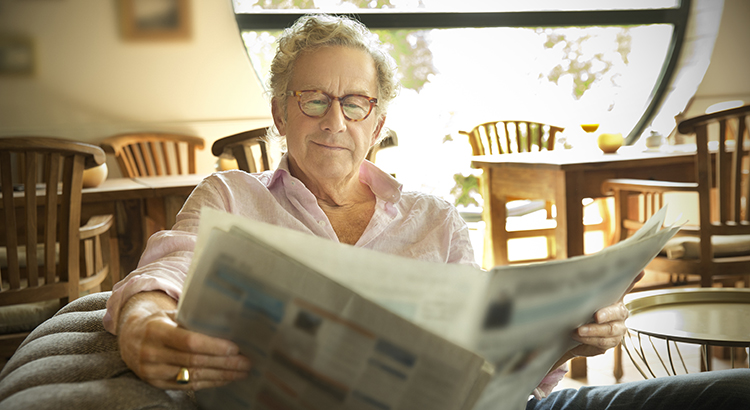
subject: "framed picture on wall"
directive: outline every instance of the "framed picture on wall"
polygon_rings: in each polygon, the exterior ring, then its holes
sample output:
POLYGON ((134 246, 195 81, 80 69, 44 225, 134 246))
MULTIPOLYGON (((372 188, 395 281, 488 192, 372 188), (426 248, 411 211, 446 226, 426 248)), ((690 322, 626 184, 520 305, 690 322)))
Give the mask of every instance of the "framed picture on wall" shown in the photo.
POLYGON ((12 76, 29 77, 33 75, 35 71, 35 56, 32 38, 26 36, 0 35, 0 76, 12 76))
POLYGON ((136 41, 183 40, 189 39, 191 34, 189 0, 119 0, 120 8, 120 22, 123 39, 136 41))

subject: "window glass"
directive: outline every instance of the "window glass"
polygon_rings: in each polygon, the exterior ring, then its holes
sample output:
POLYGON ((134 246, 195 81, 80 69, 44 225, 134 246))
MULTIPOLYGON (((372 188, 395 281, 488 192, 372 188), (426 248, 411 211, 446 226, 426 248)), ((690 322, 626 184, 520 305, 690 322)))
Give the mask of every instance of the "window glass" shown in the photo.
MULTIPOLYGON (((593 138, 582 131, 580 124, 600 123, 600 132, 611 131, 627 135, 640 118, 653 90, 667 53, 672 31, 670 24, 622 27, 518 28, 477 28, 414 30, 374 30, 389 47, 398 64, 402 90, 390 106, 386 126, 397 133, 399 147, 395 150, 383 150, 378 155, 378 165, 397 176, 407 189, 426 191, 451 199, 455 173, 469 173, 470 146, 459 130, 468 131, 481 122, 509 119, 528 120, 566 127, 561 143, 570 146, 594 146, 593 138)), ((265 83, 278 32, 261 32, 245 31, 242 35, 255 70, 265 83)))
POLYGON ((456 0, 234 0, 235 12, 240 13, 260 12, 273 9, 315 10, 330 12, 345 12, 351 10, 369 9, 371 11, 404 12, 447 11, 472 12, 538 11, 610 10, 639 9, 657 9, 678 7, 679 0, 528 0, 521 1, 515 0, 473 0, 460 2, 460 10, 456 10, 456 0))

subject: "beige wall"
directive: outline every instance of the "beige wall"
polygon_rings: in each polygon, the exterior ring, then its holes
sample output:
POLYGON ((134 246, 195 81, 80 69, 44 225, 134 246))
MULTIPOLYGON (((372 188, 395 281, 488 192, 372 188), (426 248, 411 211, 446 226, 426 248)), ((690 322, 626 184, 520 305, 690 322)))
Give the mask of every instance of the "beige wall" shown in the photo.
POLYGON ((750 104, 750 76, 747 71, 750 66, 750 25, 748 21, 750 17, 750 0, 725 0, 719 29, 710 64, 700 85, 691 103, 685 113, 685 118, 703 114, 706 108, 715 103, 730 100, 744 100, 745 104, 750 104))
MULTIPOLYGON (((198 157, 199 172, 211 172, 215 161, 209 146, 217 138, 237 132, 271 124, 268 103, 247 57, 236 25, 230 0, 190 0, 192 37, 188 41, 125 42, 119 33, 117 0, 76 0, 32 1, 0 0, 0 32, 31 37, 35 47, 36 71, 33 76, 16 78, 0 77, 0 136, 23 135, 57 136, 94 143, 112 134, 138 130, 179 132, 202 137, 207 140, 207 147, 198 157)), ((119 175, 114 161, 109 160, 111 175, 119 175)))
MULTIPOLYGON (((270 124, 268 103, 246 55, 235 23, 230 0, 190 0, 192 35, 189 41, 143 42, 126 42, 119 36, 117 0, 70 0, 36 1, 0 0, 0 32, 31 37, 35 45, 36 73, 28 78, 0 78, 0 136, 21 135, 41 135, 56 136, 96 143, 104 137, 122 132, 143 130, 180 132, 200 136, 207 140, 207 148, 199 154, 198 165, 201 172, 212 172, 215 160, 210 151, 210 144, 216 139, 229 134, 270 124)), ((746 44, 750 43, 750 25, 745 21, 750 14, 750 0, 726 0, 712 61, 693 101, 686 111, 687 116, 700 114, 712 103, 731 99, 743 99, 750 104, 750 77, 746 73, 750 58, 746 44)), ((119 175, 114 162, 110 159, 111 176, 119 175)))

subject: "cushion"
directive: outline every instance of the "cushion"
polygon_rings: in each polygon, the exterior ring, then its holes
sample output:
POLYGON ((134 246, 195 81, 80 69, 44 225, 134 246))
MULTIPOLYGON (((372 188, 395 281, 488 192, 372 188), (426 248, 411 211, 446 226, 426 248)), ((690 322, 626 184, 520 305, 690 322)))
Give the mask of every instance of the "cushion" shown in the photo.
MULTIPOLYGON (((26 267, 26 245, 19 245, 18 250, 19 265, 22 269, 26 267)), ((7 248, 3 246, 0 249, 0 268, 7 268, 8 265, 7 260, 7 248)), ((38 265, 42 266, 44 262, 44 244, 37 244, 37 257, 38 265)), ((59 243, 55 243, 55 263, 59 263, 59 243)))
MULTIPOLYGON (((750 255, 750 235, 734 235, 730 236, 716 236, 712 237, 713 252, 715 257, 722 257, 750 255)), ((670 259, 698 259, 700 256, 700 238, 691 236, 681 236, 670 239, 662 250, 661 254, 665 255, 670 259)))
POLYGON ((120 356, 116 337, 103 329, 102 320, 110 292, 101 292, 85 296, 72 302, 61 309, 51 318, 33 330, 0 372, 0 410, 27 409, 124 410, 157 409, 198 409, 192 392, 162 390, 142 381, 125 365, 120 356))
POLYGON ((4 306, 0 306, 0 334, 18 333, 30 331, 46 320, 52 317, 60 309, 60 301, 56 299, 52 300, 18 305, 4 306))

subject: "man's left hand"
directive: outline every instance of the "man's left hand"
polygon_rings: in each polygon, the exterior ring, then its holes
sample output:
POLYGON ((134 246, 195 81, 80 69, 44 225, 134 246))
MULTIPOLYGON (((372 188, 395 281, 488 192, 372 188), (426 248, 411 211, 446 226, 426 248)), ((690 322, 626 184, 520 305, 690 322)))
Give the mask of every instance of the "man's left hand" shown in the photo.
POLYGON ((621 341, 627 330, 624 322, 627 318, 629 313, 622 301, 598 310, 594 316, 595 322, 578 327, 573 333, 572 338, 582 344, 572 349, 569 353, 574 356, 587 356, 587 357, 599 355, 616 346, 621 341))
POLYGON ((596 312, 594 316, 594 322, 577 328, 573 333, 572 338, 582 344, 568 351, 568 356, 580 356, 589 357, 599 355, 618 345, 627 331, 624 321, 629 317, 629 312, 623 302, 624 295, 630 292, 634 287, 644 276, 645 272, 641 271, 633 281, 621 299, 617 303, 601 309, 596 312))

